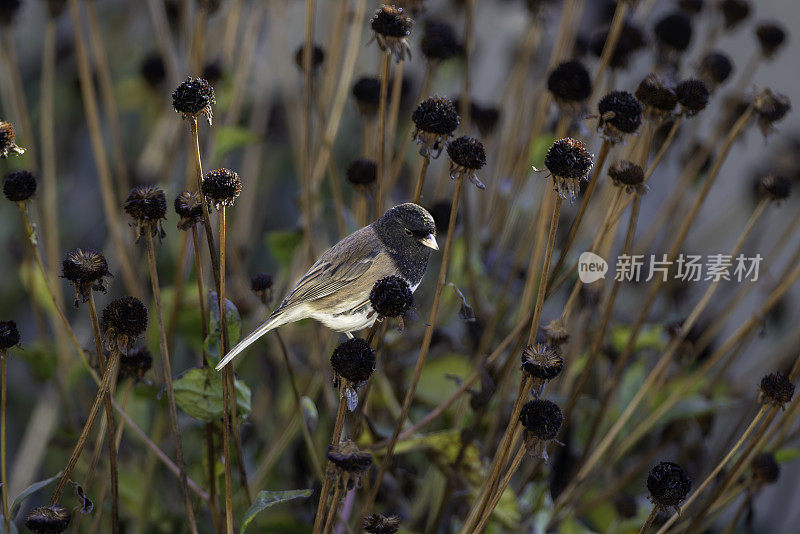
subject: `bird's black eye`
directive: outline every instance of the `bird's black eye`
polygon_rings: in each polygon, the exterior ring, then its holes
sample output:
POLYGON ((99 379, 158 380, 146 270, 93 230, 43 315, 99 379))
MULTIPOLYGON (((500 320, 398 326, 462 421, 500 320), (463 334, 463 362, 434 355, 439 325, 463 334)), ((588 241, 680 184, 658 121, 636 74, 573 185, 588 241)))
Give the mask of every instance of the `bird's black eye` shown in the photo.
POLYGON ((406 235, 411 236, 413 236, 413 232, 410 230, 406 228, 405 231, 406 235))

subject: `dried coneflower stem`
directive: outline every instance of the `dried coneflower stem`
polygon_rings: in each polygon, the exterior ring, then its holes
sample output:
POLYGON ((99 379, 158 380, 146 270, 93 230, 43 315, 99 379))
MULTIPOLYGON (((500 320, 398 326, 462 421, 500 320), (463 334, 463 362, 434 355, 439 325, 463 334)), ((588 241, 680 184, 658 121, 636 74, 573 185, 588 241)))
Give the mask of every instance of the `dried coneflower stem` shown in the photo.
POLYGON ((527 454, 525 447, 521 446, 508 468, 507 472, 496 489, 487 506, 482 517, 474 531, 476 533, 481 533, 485 529, 494 509, 498 504, 505 490, 527 454))
POLYGON ((10 521, 8 505, 8 491, 6 434, 7 434, 6 421, 7 387, 7 353, 3 349, 0 353, 0 475, 2 486, 2 507, 4 522, 4 532, 10 532, 10 521))
MULTIPOLYGON (((389 100, 388 107, 388 116, 386 125, 387 129, 386 136, 386 145, 388 149, 385 162, 387 171, 391 168, 392 150, 395 141, 399 111, 399 107, 402 93, 403 69, 405 62, 401 60, 395 66, 389 100)), ((387 172, 385 185, 389 185, 389 177, 387 172)), ((385 186, 385 191, 390 192, 389 188, 385 186)))
POLYGON ((452 199, 447 236, 442 256, 442 260, 426 329, 412 376, 405 395, 400 414, 396 422, 392 436, 387 445, 386 451, 370 492, 364 504, 360 519, 361 520, 369 514, 379 491, 383 477, 388 469, 391 462, 394 450, 411 406, 431 344, 442 291, 445 281, 452 249, 452 245, 460 195, 464 179, 462 175, 456 178, 452 199))
MULTIPOLYGON (((112 518, 112 531, 115 533, 119 532, 119 507, 117 453, 115 439, 115 422, 111 398, 110 388, 104 395, 104 401, 108 438, 108 448, 112 506, 111 510, 112 518)), ((109 371, 102 347, 100 328, 94 300, 93 291, 90 290, 88 304, 89 312, 100 371, 104 374, 109 371)))
POLYGON ((383 203, 382 199, 384 186, 385 160, 386 111, 387 106, 388 80, 389 76, 391 53, 382 53, 381 64, 379 76, 380 80, 379 113, 378 122, 377 158, 375 212, 376 216, 381 216, 383 203))
POLYGON ((189 495, 187 477, 182 447, 180 431, 178 424, 177 412, 172 381, 171 365, 162 313, 160 288, 155 257, 155 247, 152 232, 146 230, 145 234, 146 240, 148 264, 158 326, 160 346, 162 355, 162 368, 169 409, 169 420, 176 448, 176 463, 178 467, 180 483, 187 515, 187 519, 190 532, 196 533, 197 529, 191 500, 189 495))
MULTIPOLYGON (((321 490, 313 529, 313 534, 319 534, 323 526, 327 509, 326 508, 328 497, 336 476, 334 470, 330 468, 330 461, 328 461, 328 467, 325 472, 325 476, 321 490)), ((336 417, 332 434, 331 443, 334 445, 339 443, 347 406, 345 395, 340 395, 336 417)))
POLYGON ((651 510, 644 523, 640 529, 638 534, 645 534, 648 530, 656 518, 659 510, 659 506, 654 504, 651 509, 651 510))
POLYGON ((201 197, 202 211, 202 220, 208 244, 209 252, 211 258, 212 270, 216 286, 218 286, 220 278, 218 260, 215 253, 216 249, 211 226, 207 200, 202 193, 201 183, 203 178, 203 174, 199 143, 198 124, 198 120, 196 116, 190 118, 190 131, 194 144, 195 162, 197 174, 197 190, 201 197))
POLYGON ((313 194, 311 172, 312 135, 313 75, 313 42, 315 7, 315 0, 306 0, 305 25, 305 42, 303 50, 302 64, 304 77, 303 90, 303 98, 301 134, 302 158, 301 172, 302 198, 307 259, 309 265, 315 260, 313 240, 314 236, 313 227, 313 194))
POLYGON ((430 163, 430 158, 426 156, 423 156, 421 161, 419 173, 412 202, 418 205, 421 197, 426 175, 428 167, 430 163))

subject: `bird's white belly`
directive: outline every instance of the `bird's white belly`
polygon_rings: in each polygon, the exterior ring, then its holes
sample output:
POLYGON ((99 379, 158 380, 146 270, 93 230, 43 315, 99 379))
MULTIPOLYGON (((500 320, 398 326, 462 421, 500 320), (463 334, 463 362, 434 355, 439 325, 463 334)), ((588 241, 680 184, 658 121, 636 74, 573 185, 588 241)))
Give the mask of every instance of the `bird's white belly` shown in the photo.
POLYGON ((336 314, 322 313, 315 313, 312 317, 334 331, 343 332, 354 332, 371 326, 377 318, 377 314, 373 313, 370 317, 367 317, 368 312, 363 313, 336 314))

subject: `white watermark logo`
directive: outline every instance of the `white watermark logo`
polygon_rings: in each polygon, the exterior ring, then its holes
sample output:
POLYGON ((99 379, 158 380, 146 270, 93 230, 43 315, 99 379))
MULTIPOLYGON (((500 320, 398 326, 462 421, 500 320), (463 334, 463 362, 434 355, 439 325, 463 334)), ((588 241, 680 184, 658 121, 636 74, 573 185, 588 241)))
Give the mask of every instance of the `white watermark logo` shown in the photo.
POLYGON ((580 255, 578 263, 578 275, 582 283, 589 284, 599 280, 604 279, 609 267, 607 262, 601 257, 591 252, 587 251, 580 255))

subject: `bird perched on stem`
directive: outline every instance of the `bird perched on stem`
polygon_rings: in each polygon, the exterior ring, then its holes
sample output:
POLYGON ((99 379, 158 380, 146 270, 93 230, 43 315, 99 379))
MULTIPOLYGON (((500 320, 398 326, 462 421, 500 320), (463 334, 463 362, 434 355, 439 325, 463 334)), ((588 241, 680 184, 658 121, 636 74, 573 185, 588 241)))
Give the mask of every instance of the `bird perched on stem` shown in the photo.
POLYGON ((376 282, 390 276, 397 276, 406 281, 413 292, 418 287, 425 272, 431 251, 439 248, 435 238, 436 230, 434 220, 429 212, 417 204, 405 203, 391 208, 378 220, 346 237, 322 254, 263 324, 237 344, 220 362, 215 369, 220 370, 264 334, 280 326, 307 318, 313 318, 335 331, 344 332, 351 338, 351 332, 372 326, 378 315, 372 313, 369 295, 376 282))

